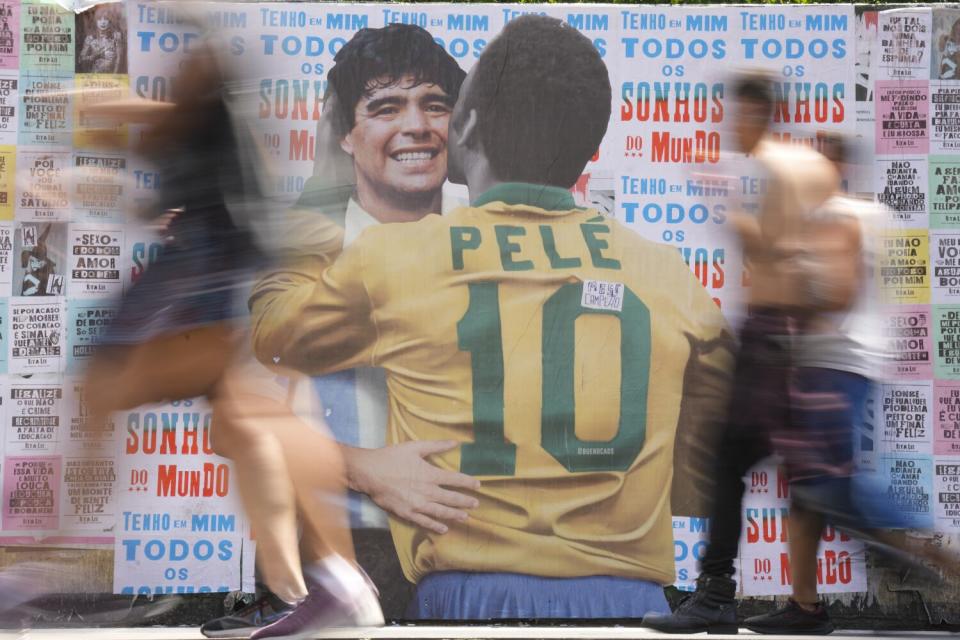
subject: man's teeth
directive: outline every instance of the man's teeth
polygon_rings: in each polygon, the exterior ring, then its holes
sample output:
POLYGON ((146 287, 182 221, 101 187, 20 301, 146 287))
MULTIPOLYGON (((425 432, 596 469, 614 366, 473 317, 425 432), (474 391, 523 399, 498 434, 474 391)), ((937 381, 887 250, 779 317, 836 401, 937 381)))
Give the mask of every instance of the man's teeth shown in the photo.
POLYGON ((398 161, 403 162, 412 162, 430 160, 432 157, 432 153, 428 151, 421 152, 402 152, 393 157, 398 161))

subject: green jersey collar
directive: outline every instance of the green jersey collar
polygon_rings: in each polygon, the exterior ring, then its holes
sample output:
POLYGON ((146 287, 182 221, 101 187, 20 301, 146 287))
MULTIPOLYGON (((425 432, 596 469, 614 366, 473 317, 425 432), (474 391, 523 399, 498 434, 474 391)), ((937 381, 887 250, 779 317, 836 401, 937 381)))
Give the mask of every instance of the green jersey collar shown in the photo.
POLYGON ((490 203, 499 201, 511 205, 527 205, 550 211, 567 211, 578 208, 571 193, 567 190, 559 187, 526 183, 513 182, 498 184, 485 192, 475 199, 471 206, 480 207, 490 203))

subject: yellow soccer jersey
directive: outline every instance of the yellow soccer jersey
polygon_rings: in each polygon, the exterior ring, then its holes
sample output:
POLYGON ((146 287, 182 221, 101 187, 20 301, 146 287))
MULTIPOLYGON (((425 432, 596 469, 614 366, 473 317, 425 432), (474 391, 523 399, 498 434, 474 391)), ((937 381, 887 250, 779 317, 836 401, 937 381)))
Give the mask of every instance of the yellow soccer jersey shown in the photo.
POLYGON ((541 186, 510 184, 495 187, 471 206, 411 223, 381 225, 366 230, 316 282, 272 301, 268 315, 257 312, 263 301, 253 297, 257 357, 316 375, 365 365, 385 368, 389 393, 388 441, 392 444, 415 440, 459 440, 462 447, 430 459, 437 466, 478 476, 482 484, 469 519, 440 536, 392 518, 391 529, 405 575, 414 582, 427 573, 444 570, 513 572, 555 577, 610 575, 672 583, 674 571, 670 499, 675 437, 685 391, 700 413, 717 414, 723 401, 722 385, 697 383, 697 371, 726 371, 732 360, 722 315, 673 248, 653 243, 592 210, 576 209, 568 191, 541 186))

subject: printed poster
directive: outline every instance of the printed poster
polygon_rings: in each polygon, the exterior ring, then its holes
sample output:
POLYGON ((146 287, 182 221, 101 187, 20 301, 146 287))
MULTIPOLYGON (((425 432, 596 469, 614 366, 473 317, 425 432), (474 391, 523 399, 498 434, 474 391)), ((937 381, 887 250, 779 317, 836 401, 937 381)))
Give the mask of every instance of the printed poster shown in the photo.
POLYGON ((83 384, 81 378, 67 378, 63 382, 65 415, 70 419, 64 426, 64 440, 68 445, 63 456, 64 472, 62 511, 62 526, 67 531, 106 534, 111 538, 117 521, 117 459, 115 453, 115 426, 112 421, 98 429, 88 422, 89 413, 86 404, 83 384))
POLYGON ((12 145, 0 145, 0 221, 10 220, 14 218, 16 195, 16 159, 17 155, 16 146, 12 145))
POLYGON ((912 383, 891 383, 882 385, 881 408, 883 416, 883 426, 882 439, 884 452, 889 453, 932 454, 933 450, 933 429, 932 422, 933 390, 931 381, 912 383))
POLYGON ((117 226, 76 223, 70 225, 68 241, 70 254, 68 286, 71 298, 100 297, 98 298, 119 298, 122 292, 121 265, 124 244, 122 227, 117 226))
POLYGON ((960 302, 960 231, 932 231, 930 236, 933 268, 932 287, 932 299, 934 304, 956 303, 960 302))
POLYGON ((5 456, 3 467, 3 531, 32 530, 57 530, 59 526, 59 510, 62 461, 60 456, 5 456))
POLYGON ((953 81, 960 81, 960 26, 960 12, 955 7, 950 9, 937 7, 932 12, 932 26, 930 79, 934 80, 953 81))
POLYGON ((69 151, 24 151, 18 151, 17 166, 17 203, 15 215, 18 220, 37 221, 67 221, 70 217, 70 161, 71 155, 69 151))
POLYGON ((125 203, 124 193, 127 180, 127 158, 122 155, 88 151, 79 151, 74 154, 73 162, 74 169, 72 177, 73 222, 123 222, 125 203))
MULTIPOLYGON (((788 550, 789 536, 789 484, 783 468, 777 465, 775 458, 757 464, 745 477, 747 490, 744 495, 741 537, 739 551, 739 580, 741 593, 745 596, 763 594, 789 594, 791 590, 792 576, 788 550)), ((866 571, 862 544, 828 526, 822 534, 817 561, 818 590, 822 593, 866 591, 866 571)))
POLYGON ((934 463, 935 485, 935 521, 934 525, 937 530, 953 532, 960 529, 960 458, 953 457, 949 458, 935 458, 934 463))
POLYGON ((102 425, 93 425, 90 421, 90 416, 82 377, 76 376, 66 376, 63 383, 64 393, 64 406, 66 413, 69 417, 68 432, 65 437, 66 441, 69 445, 67 450, 73 456, 115 457, 115 441, 116 427, 114 418, 108 419, 107 423, 102 425))
POLYGON ((19 77, 17 73, 6 73, 0 72, 0 143, 12 145, 16 143, 19 121, 18 115, 21 108, 20 102, 19 77))
POLYGON ((63 381, 55 376, 51 377, 12 378, 5 389, 9 394, 5 403, 7 432, 6 443, 6 454, 11 455, 29 455, 61 453, 64 449, 63 444, 68 434, 64 433, 65 408, 63 404, 63 381))
POLYGON ((49 146, 66 147, 70 145, 73 126, 74 127, 72 110, 74 82, 72 76, 24 75, 20 79, 20 95, 21 101, 18 143, 24 146, 49 146))
POLYGON ((21 8, 19 0, 4 0, 0 5, 0 69, 11 70, 15 71, 19 69, 20 34, 20 18, 21 8))
POLYGON ((883 314, 885 324, 883 328, 884 346, 885 352, 890 353, 887 375, 895 379, 930 379, 933 374, 933 358, 932 354, 934 342, 932 329, 931 308, 927 305, 905 305, 886 309, 883 314))
POLYGON ((127 5, 123 3, 102 3, 76 15, 76 53, 75 70, 77 74, 127 74, 127 23, 125 11, 127 5))
POLYGON ((858 121, 872 121, 872 106, 874 98, 873 92, 876 72, 873 57, 879 53, 878 30, 878 12, 861 7, 856 7, 855 47, 856 97, 858 121))
POLYGON ((960 160, 950 156, 929 156, 929 178, 930 224, 931 228, 960 228, 960 160))
POLYGON ((83 371, 92 358, 96 346, 105 335, 117 311, 117 300, 81 299, 69 299, 67 303, 67 349, 66 372, 71 373, 78 373, 83 371))
POLYGON ((95 117, 89 110, 98 103, 126 99, 129 95, 129 81, 127 75, 77 75, 75 81, 77 92, 73 105, 73 145, 79 149, 122 149, 128 145, 128 124, 95 117))
MULTIPOLYGON (((873 80, 927 80, 916 65, 930 67, 930 33, 918 36, 913 21, 884 19, 884 41, 880 41, 878 13, 864 19, 876 52, 894 56, 885 63, 910 74, 878 73, 869 58, 855 70, 851 58, 861 61, 852 7, 805 8, 628 8, 551 6, 535 8, 559 17, 588 36, 610 65, 614 107, 610 129, 577 193, 603 183, 610 212, 654 240, 671 243, 714 298, 728 310, 745 282, 737 243, 727 235, 727 214, 734 201, 763 198, 763 179, 751 170, 732 172, 730 181, 712 177, 724 170, 717 151, 728 150, 732 103, 728 78, 715 72, 756 63, 778 72, 778 135, 818 146, 821 130, 851 131, 862 116, 876 134, 871 93, 882 93, 873 80)), ((18 329, 0 322, 3 340, 9 328, 21 350, 36 330, 52 349, 48 325, 25 330, 24 304, 60 303, 57 314, 34 313, 37 321, 62 317, 63 366, 79 373, 94 341, 113 316, 104 289, 119 290, 138 280, 163 249, 159 241, 121 224, 126 201, 146 202, 162 183, 162 176, 139 162, 100 148, 105 138, 134 140, 140 130, 108 131, 84 113, 95 97, 130 89, 137 95, 169 100, 181 55, 201 30, 179 19, 175 6, 101 4, 78 16, 25 3, 21 17, 0 0, 0 69, 0 138, 0 196, 0 220, 18 219, 0 230, 0 304, 12 294, 45 298, 10 298, 5 321, 16 314, 18 329), (119 280, 77 278, 85 270, 115 270, 99 260, 116 256, 114 242, 82 243, 78 234, 92 225, 120 230, 119 280), (66 155, 47 166, 33 164, 43 149, 13 147, 25 130, 31 142, 66 155), (39 84, 48 79, 82 91, 67 103, 39 84), (9 55, 3 39, 9 27, 15 35, 9 55), (81 246, 110 253, 74 253, 81 246), (44 172, 62 170, 45 184, 44 172), (15 163, 26 177, 16 184, 15 163)), ((239 564, 252 569, 251 546, 238 511, 214 510, 204 488, 221 482, 219 459, 200 453, 183 463, 139 445, 132 454, 102 454, 96 438, 87 440, 82 389, 64 379, 58 432, 76 453, 5 455, 45 463, 37 467, 18 466, 27 478, 17 490, 50 492, 17 496, 16 514, 4 482, 4 514, 17 530, 77 530, 100 533, 117 526, 117 591, 131 593, 217 590, 242 585, 239 564), (178 495, 182 476, 188 495, 178 495)), ((267 151, 282 170, 275 187, 289 200, 294 200, 315 166, 316 119, 334 54, 358 29, 400 22, 423 24, 465 71, 520 8, 501 6, 253 5, 219 5, 205 17, 222 25, 237 61, 264 80, 251 94, 267 151)), ((931 302, 951 303, 952 272, 951 242, 932 235, 919 264, 900 261, 912 256, 888 255, 889 286, 899 307, 886 337, 898 343, 903 387, 932 374, 931 302)), ((937 146, 950 131, 949 102, 932 99, 914 109, 912 97, 899 95, 886 120, 895 149, 877 168, 925 159, 924 150, 909 151, 918 136, 937 146), (925 130, 914 136, 921 113, 925 130)), ((881 181, 905 228, 921 230, 950 215, 949 190, 936 195, 933 163, 885 175, 881 181)), ((675 529, 679 579, 693 574, 705 523, 688 519, 675 529)), ((820 581, 856 588, 858 565, 847 565, 840 542, 824 541, 820 581)), ((140 411, 132 430, 158 423, 156 448, 162 448, 164 417, 185 407, 140 411)), ((755 497, 782 499, 780 478, 756 476, 755 497)), ((886 429, 913 425, 909 405, 893 407, 899 426, 877 421, 878 442, 886 429)), ((776 555, 756 553, 751 557, 768 560, 779 582, 786 572, 776 555)), ((116 428, 125 444, 130 424, 126 417, 116 428)), ((13 354, 14 344, 4 343, 0 358, 13 354)), ((1 474, 13 471, 5 458, 1 474)), ((882 183, 878 176, 864 191, 882 183)))
POLYGON ((211 410, 206 404, 192 400, 143 408, 119 416, 118 465, 120 478, 114 564, 114 592, 119 594, 196 593, 223 592, 252 587, 253 567, 242 562, 245 546, 250 544, 229 461, 213 454, 209 436, 211 410))
POLYGON ((880 268, 878 272, 880 292, 883 301, 890 303, 913 304, 930 302, 929 253, 928 231, 924 230, 885 231, 880 259, 880 268))
POLYGON ((919 7, 915 8, 885 10, 879 12, 879 54, 877 62, 878 79, 885 80, 930 79, 930 50, 931 12, 929 8, 919 7))
POLYGON ((12 295, 28 297, 64 296, 66 292, 66 276, 67 262, 66 247, 67 225, 63 223, 42 223, 19 222, 14 230, 14 261, 12 295))
POLYGON ((960 376, 960 305, 938 305, 934 307, 935 349, 934 371, 937 378, 959 380, 960 376))
POLYGON ((927 158, 919 157, 912 157, 877 159, 875 171, 878 181, 876 187, 876 200, 887 208, 888 216, 887 224, 895 228, 927 228, 930 222, 927 215, 928 187, 927 158))
POLYGON ((115 526, 117 516, 115 507, 116 501, 115 489, 117 482, 116 466, 117 462, 113 456, 95 457, 76 457, 66 454, 63 458, 62 525, 63 529, 72 532, 86 531, 111 534, 115 526))
POLYGON ((22 36, 20 47, 20 70, 27 73, 72 75, 74 70, 74 13, 54 3, 41 0, 23 0, 20 23, 22 36))
POLYGON ((12 294, 13 261, 14 235, 15 223, 11 221, 0 221, 0 298, 6 298, 12 294))
POLYGON ((61 373, 64 368, 64 345, 66 341, 64 327, 64 303, 62 298, 50 297, 40 297, 32 298, 16 297, 9 300, 10 331, 8 365, 9 372, 22 375, 41 373, 61 373))
POLYGON ((935 432, 934 437, 934 455, 955 455, 960 456, 960 381, 935 380, 934 385, 934 391, 936 399, 936 407, 934 415, 935 432))
POLYGON ((947 82, 931 83, 930 110, 930 153, 936 154, 955 153, 960 149, 960 82, 953 81, 947 82))
POLYGON ((885 488, 884 492, 889 500, 896 506, 911 528, 931 528, 933 524, 932 496, 933 492, 933 464, 931 456, 886 455, 881 457, 881 470, 885 488))
POLYGON ((928 81, 877 81, 876 86, 876 150, 878 154, 900 154, 904 155, 919 154, 924 155, 929 152, 928 117, 928 81))
MULTIPOLYGON (((747 506, 745 510, 743 540, 740 547, 740 577, 742 594, 746 596, 759 595, 789 595, 792 591, 792 575, 788 545, 788 509, 784 506, 760 508, 747 506)), ((828 525, 822 534, 817 556, 817 588, 819 593, 867 592, 865 557, 862 543, 828 525)))

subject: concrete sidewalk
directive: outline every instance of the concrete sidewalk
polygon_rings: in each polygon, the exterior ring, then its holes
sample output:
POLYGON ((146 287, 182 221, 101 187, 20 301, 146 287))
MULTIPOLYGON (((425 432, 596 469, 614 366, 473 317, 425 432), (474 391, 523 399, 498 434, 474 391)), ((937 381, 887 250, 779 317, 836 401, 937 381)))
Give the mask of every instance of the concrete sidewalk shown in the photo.
MULTIPOLYGON (((685 637, 718 640, 739 637, 734 635, 705 635, 687 636, 663 634, 635 627, 540 627, 500 626, 409 626, 391 626, 375 629, 341 629, 316 636, 336 640, 357 638, 411 640, 461 640, 481 639, 502 640, 617 640, 667 638, 674 640, 685 637)), ((0 638, 23 640, 197 640, 204 639, 196 627, 142 627, 138 628, 109 628, 105 629, 87 628, 0 631, 0 638)), ((898 631, 871 632, 859 631, 837 631, 830 637, 839 638, 929 639, 958 637, 947 632, 920 632, 898 631)), ((802 640, 810 636, 769 636, 771 637, 802 640)), ((740 636, 758 637, 758 635, 743 629, 740 636)))

